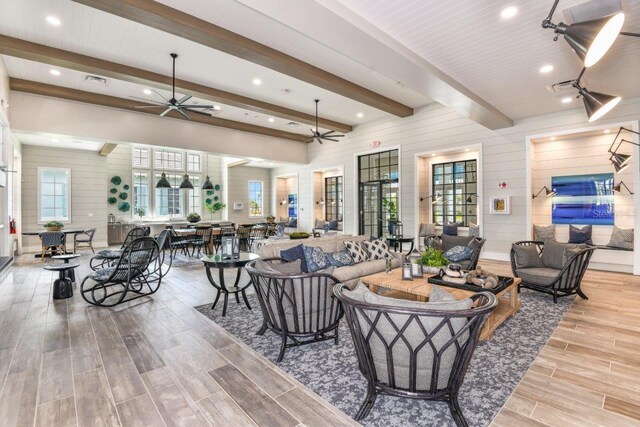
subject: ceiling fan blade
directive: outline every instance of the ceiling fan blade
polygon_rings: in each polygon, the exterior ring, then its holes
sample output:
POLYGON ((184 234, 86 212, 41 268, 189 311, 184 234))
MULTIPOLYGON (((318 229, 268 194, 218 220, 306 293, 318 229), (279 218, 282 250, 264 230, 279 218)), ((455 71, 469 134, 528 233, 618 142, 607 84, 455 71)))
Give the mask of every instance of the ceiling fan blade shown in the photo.
POLYGON ((213 105, 209 105, 191 104, 180 104, 181 109, 182 108, 197 109, 213 109, 214 107, 213 105))
POLYGON ((141 106, 136 106, 133 108, 140 109, 144 109, 161 108, 165 108, 165 106, 163 105, 143 105, 141 106))
POLYGON ((190 120, 192 119, 190 117, 183 109, 179 108, 176 110, 187 119, 190 120))
POLYGON ((212 117, 212 115, 208 113, 201 111, 195 110, 188 108, 180 107, 182 108, 179 110, 184 110, 193 113, 203 115, 208 117, 212 117))
POLYGON ((322 134, 323 137, 327 136, 332 137, 344 137, 344 135, 338 134, 334 134, 335 130, 331 130, 322 134))
POLYGON ((164 105, 164 103, 157 101, 144 98, 140 97, 133 96, 129 96, 129 98, 133 99, 146 103, 151 103, 160 105, 164 105))
POLYGON ((160 97, 166 101, 164 102, 169 102, 169 99, 168 99, 155 90, 152 90, 152 92, 156 94, 160 97))
POLYGON ((165 111, 160 114, 160 116, 164 116, 169 113, 172 109, 173 108, 167 108, 165 111))
POLYGON ((316 139, 313 137, 310 138, 304 141, 304 143, 311 143, 316 139))
POLYGON ((185 102, 191 98, 193 97, 190 95, 186 95, 181 98, 181 99, 177 101, 177 104, 181 104, 185 102))
POLYGON ((324 140, 335 142, 339 142, 339 140, 326 137, 322 138, 324 140))

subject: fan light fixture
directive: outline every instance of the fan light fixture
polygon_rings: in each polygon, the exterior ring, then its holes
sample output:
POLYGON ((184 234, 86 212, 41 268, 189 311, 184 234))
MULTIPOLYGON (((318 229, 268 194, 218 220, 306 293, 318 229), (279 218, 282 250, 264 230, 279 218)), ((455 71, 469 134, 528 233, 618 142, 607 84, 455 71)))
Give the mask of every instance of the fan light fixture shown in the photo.
POLYGON ((537 193, 531 196, 534 199, 540 195, 544 190, 547 197, 553 196, 557 193, 554 190, 550 189, 546 186, 543 186, 541 190, 537 193))
POLYGON ((345 136, 341 134, 335 134, 335 130, 328 131, 321 134, 318 129, 318 104, 320 101, 319 99, 315 99, 315 110, 316 108, 315 120, 316 122, 315 129, 310 129, 313 136, 304 142, 309 143, 315 141, 319 142, 322 146, 324 140, 336 142, 339 140, 334 138, 341 138, 345 136))
POLYGON ((615 192, 621 193, 621 190, 623 186, 631 196, 632 195, 634 194, 626 185, 623 181, 620 181, 618 184, 614 185, 613 190, 615 192))
POLYGON ((211 181, 209 176, 207 175, 205 180, 201 188, 203 190, 214 190, 214 186, 211 181))
POLYGON ((616 142, 620 136, 623 131, 630 132, 637 135, 640 135, 640 133, 630 129, 622 127, 620 127, 608 151, 611 155, 609 159, 614 167, 616 173, 619 173, 628 167, 631 159, 633 155, 627 154, 618 153, 619 148, 621 147, 622 143, 628 143, 633 145, 640 146, 640 144, 622 138, 618 144, 616 145, 616 142), (614 144, 616 146, 614 150, 614 144))
POLYGON ((179 187, 181 189, 194 189, 194 187, 192 183, 189 179, 189 175, 187 174, 186 173, 183 177, 183 181, 181 183, 179 187))

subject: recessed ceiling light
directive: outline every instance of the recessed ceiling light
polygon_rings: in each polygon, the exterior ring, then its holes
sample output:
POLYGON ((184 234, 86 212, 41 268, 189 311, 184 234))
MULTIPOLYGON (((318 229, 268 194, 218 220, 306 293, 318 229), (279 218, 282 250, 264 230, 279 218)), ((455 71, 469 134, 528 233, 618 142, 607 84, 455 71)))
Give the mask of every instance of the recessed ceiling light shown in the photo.
POLYGON ((269 120, 268 121, 272 123, 276 120, 272 117, 271 117, 267 119, 269 120))
POLYGON ((604 132, 606 134, 610 133, 610 130, 609 129, 605 129, 604 132))
POLYGON ((60 141, 59 140, 55 138, 53 138, 52 137, 51 142, 55 143, 60 141))
POLYGON ((504 19, 509 19, 513 17, 517 14, 518 10, 515 6, 511 6, 506 8, 501 11, 501 17, 504 19))
POLYGON ((554 67, 551 65, 545 65, 541 67, 539 71, 544 74, 548 73, 552 71, 553 71, 554 67))
POLYGON ((274 163, 270 163, 270 166, 274 166, 274 163))
POLYGON ((257 78, 254 78, 252 81, 253 84, 257 86, 261 85, 262 83, 261 79, 257 78))
POLYGON ((153 92, 149 89, 145 89, 144 88, 143 93, 147 95, 151 95, 152 93, 153 92))
POLYGON ((59 70, 55 69, 51 69, 50 72, 51 75, 56 76, 60 76, 61 74, 61 72, 59 70))
POLYGON ((61 23, 60 19, 54 16, 47 16, 46 19, 46 21, 50 24, 54 26, 60 26, 61 24, 61 23))
POLYGON ((358 118, 361 118, 365 115, 361 112, 359 112, 356 114, 358 118))
POLYGON ((566 98, 562 98, 561 102, 566 104, 572 102, 573 98, 571 97, 564 97, 566 98))
POLYGON ((222 108, 218 105, 214 105, 213 109, 217 111, 220 111, 222 108))
POLYGON ((550 137, 551 142, 552 141, 555 141, 556 139, 556 137, 550 137))
POLYGON ((468 147, 466 150, 465 148, 465 152, 469 152, 469 151, 468 147))

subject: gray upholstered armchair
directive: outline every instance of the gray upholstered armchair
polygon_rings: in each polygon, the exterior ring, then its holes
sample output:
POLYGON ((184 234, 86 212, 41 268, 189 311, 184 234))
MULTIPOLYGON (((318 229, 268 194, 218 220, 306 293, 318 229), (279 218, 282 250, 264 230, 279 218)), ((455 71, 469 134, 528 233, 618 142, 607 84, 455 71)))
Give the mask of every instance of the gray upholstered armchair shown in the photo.
POLYGON ((445 252, 457 246, 467 246, 473 250, 472 254, 469 259, 457 262, 456 263, 461 265, 464 270, 472 270, 476 268, 482 248, 486 241, 486 239, 472 236, 452 236, 444 234, 438 237, 432 236, 431 246, 441 250, 445 252))

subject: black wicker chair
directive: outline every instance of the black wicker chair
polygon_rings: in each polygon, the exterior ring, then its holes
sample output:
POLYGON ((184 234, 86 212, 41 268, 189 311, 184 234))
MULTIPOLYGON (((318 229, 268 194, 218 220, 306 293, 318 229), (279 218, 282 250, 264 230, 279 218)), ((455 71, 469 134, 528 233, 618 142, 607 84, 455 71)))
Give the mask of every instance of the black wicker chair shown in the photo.
MULTIPOLYGON (((281 336, 281 345, 277 362, 281 361, 287 348, 333 339, 338 344, 338 325, 344 314, 341 304, 333 295, 332 290, 334 285, 340 281, 333 276, 322 273, 313 273, 293 275, 287 275, 276 272, 255 269, 256 260, 245 266, 254 285, 263 316, 263 324, 257 334, 262 335, 268 329, 281 336)), ((267 258, 263 262, 283 262, 282 258, 267 258)))
POLYGON ((239 225, 237 229, 236 234, 239 239, 240 250, 245 251, 249 251, 251 242, 251 231, 255 225, 239 225))
POLYGON ((204 250, 205 254, 209 255, 209 250, 211 243, 213 229, 210 227, 206 228, 197 228, 196 233, 190 241, 190 244, 192 248, 192 256, 195 255, 196 249, 199 257, 204 250))
POLYGON ((498 303, 496 296, 485 291, 471 296, 474 306, 468 309, 456 310, 435 310, 431 307, 419 308, 371 304, 346 295, 344 283, 334 287, 334 293, 343 305, 358 359, 359 369, 368 382, 366 397, 355 417, 357 421, 364 419, 370 412, 379 393, 393 396, 446 402, 457 426, 468 426, 458 403, 458 394, 484 324, 498 303))
POLYGON ((114 263, 120 258, 127 246, 137 239, 147 236, 147 231, 141 227, 134 227, 129 231, 122 244, 120 249, 109 249, 101 250, 92 257, 89 264, 91 269, 95 271, 102 268, 109 266, 114 263))
POLYGON ((85 278, 80 285, 81 295, 88 303, 98 306, 111 307, 121 303, 153 294, 158 290, 163 275, 160 252, 158 244, 152 237, 144 237, 136 240, 127 246, 115 266, 97 270, 85 278))
MULTIPOLYGON (((515 251, 512 247, 510 254, 510 258, 512 271, 515 277, 521 278, 521 282, 518 287, 518 291, 523 287, 552 295, 554 304, 559 297, 567 296, 575 294, 579 295, 582 299, 589 299, 581 290, 581 282, 586 271, 591 257, 596 248, 591 245, 578 251, 568 259, 562 269, 558 270, 556 276, 543 281, 547 283, 534 283, 530 277, 521 277, 523 275, 522 269, 519 276, 515 256, 515 251)), ((523 246, 530 246, 535 245, 540 257, 544 249, 544 242, 540 241, 518 241, 514 245, 523 246)))
POLYGON ((171 240, 171 229, 165 229, 157 236, 156 241, 159 250, 160 274, 163 277, 168 273, 171 268, 173 259, 171 255, 170 238, 171 240), (169 255, 167 258, 167 251, 169 251, 169 255))

